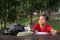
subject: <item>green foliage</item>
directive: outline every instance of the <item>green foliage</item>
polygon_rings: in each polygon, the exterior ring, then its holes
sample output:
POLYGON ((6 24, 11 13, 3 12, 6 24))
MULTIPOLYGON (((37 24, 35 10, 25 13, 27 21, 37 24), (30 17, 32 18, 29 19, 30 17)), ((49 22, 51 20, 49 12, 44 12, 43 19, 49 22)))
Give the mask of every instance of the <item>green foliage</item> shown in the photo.
POLYGON ((8 11, 8 16, 11 14, 9 13, 13 14, 17 13, 18 14, 24 13, 24 12, 28 14, 32 13, 37 10, 38 11, 47 9, 48 11, 49 8, 53 8, 55 11, 55 9, 58 10, 56 8, 60 5, 58 4, 60 1, 58 0, 0 0, 1 5, 0 6, 1 10, 0 8, 1 12, 0 16, 3 15, 7 16, 4 14, 7 14, 7 8, 9 12, 8 11))
POLYGON ((51 11, 52 9, 55 10, 59 10, 56 8, 60 6, 59 4, 60 2, 59 0, 0 0, 0 18, 1 20, 7 22, 5 21, 12 22, 14 21, 18 18, 16 17, 21 15, 19 14, 27 14, 31 15, 32 13, 36 11, 39 12, 41 11, 39 10, 48 10, 49 12, 49 8, 51 11))

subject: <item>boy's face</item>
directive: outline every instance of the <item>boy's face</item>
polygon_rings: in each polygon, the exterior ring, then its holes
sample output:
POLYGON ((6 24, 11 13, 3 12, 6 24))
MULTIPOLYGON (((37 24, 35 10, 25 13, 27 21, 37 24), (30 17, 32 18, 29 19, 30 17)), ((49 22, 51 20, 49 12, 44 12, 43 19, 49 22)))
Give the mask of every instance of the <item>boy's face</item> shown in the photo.
POLYGON ((40 16, 39 19, 39 24, 43 24, 42 25, 47 23, 47 22, 44 16, 40 16))

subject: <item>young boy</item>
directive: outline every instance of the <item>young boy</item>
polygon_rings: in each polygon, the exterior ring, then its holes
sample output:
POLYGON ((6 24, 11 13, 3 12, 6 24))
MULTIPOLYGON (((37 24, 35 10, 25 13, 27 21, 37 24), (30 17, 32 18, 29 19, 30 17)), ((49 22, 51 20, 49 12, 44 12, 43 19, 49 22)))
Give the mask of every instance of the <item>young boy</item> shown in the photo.
POLYGON ((40 15, 38 23, 33 26, 32 31, 37 32, 47 32, 49 34, 55 35, 56 33, 52 27, 53 26, 51 26, 47 23, 49 19, 47 15, 43 14, 44 15, 40 15))

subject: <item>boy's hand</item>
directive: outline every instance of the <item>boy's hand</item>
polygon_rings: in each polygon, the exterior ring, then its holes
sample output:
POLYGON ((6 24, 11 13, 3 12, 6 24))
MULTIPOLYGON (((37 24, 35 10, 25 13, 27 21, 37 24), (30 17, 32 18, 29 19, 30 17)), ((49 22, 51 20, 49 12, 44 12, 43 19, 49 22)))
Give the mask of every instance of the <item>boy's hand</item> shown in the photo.
POLYGON ((58 34, 57 33, 57 31, 56 30, 52 30, 51 34, 54 35, 58 34))

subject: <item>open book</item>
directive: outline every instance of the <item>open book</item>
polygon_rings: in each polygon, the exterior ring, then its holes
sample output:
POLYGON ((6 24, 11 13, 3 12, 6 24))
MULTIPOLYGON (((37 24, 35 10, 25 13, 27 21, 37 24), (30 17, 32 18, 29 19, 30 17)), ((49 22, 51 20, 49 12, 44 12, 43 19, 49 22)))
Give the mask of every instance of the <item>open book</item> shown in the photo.
POLYGON ((34 34, 39 35, 47 35, 49 33, 45 32, 37 32, 34 34))

